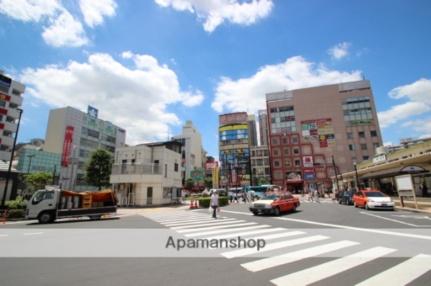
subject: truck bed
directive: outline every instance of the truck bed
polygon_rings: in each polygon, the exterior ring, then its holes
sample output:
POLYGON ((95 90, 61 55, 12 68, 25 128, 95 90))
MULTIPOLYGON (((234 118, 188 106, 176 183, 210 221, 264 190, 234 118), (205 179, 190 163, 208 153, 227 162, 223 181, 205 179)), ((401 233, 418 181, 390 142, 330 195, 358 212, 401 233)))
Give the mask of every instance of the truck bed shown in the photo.
POLYGON ((116 206, 107 206, 103 207, 88 208, 68 209, 62 209, 57 211, 57 218, 61 217, 78 216, 95 215, 99 214, 114 213, 116 212, 117 208, 116 206))

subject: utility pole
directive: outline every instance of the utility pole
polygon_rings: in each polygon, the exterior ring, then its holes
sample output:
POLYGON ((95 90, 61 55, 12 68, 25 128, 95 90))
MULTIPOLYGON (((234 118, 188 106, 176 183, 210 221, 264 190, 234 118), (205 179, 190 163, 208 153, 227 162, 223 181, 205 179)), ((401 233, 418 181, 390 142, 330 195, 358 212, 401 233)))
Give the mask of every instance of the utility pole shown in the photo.
POLYGON ((337 167, 335 163, 334 156, 332 156, 332 162, 335 174, 336 183, 337 189, 337 191, 340 191, 338 180, 338 176, 337 167))
POLYGON ((11 155, 8 168, 4 190, 3 196, 1 202, 1 206, 4 207, 7 193, 9 182, 11 174, 12 163, 16 145, 19 129, 21 118, 23 111, 22 109, 18 108, 19 116, 17 125, 17 129, 16 131, 14 140, 12 148, 11 155))

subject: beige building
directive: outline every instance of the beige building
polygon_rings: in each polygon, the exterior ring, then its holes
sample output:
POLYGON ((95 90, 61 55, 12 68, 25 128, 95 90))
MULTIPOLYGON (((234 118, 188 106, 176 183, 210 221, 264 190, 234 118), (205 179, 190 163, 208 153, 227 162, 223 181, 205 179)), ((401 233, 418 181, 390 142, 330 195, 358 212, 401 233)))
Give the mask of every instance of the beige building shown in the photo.
POLYGON ((181 153, 182 157, 181 166, 181 171, 183 183, 184 184, 186 179, 190 178, 192 169, 193 170, 196 168, 203 168, 206 160, 205 151, 202 146, 202 140, 201 135, 197 129, 193 125, 192 121, 188 120, 183 127, 181 134, 173 137, 172 139, 177 141, 182 144, 182 149, 181 153))
POLYGON ((252 175, 251 185, 255 186, 263 184, 269 184, 271 181, 270 163, 269 156, 269 151, 268 146, 253 146, 249 148, 251 154, 250 156, 252 175))
POLYGON ((139 206, 162 205, 176 202, 181 195, 181 187, 182 187, 180 166, 181 162, 181 143, 174 141, 145 144, 129 147, 124 147, 118 148, 115 152, 115 160, 112 169, 112 173, 110 177, 110 181, 113 185, 113 189, 117 196, 120 205, 125 206, 139 206))
POLYGON ((271 93, 266 94, 268 118, 268 130, 271 161, 272 183, 288 187, 293 190, 300 190, 312 184, 327 187, 332 186, 330 178, 336 170, 342 173, 353 170, 354 164, 372 158, 377 147, 382 145, 381 134, 370 84, 367 80, 271 93), (332 159, 334 157, 335 169, 332 159))

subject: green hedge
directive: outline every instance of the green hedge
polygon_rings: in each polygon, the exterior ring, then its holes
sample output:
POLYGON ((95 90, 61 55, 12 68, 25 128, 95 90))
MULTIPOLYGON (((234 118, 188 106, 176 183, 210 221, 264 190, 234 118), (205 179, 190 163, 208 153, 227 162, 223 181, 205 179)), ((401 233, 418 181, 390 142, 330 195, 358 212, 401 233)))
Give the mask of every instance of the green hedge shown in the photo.
MULTIPOLYGON (((198 198, 199 203, 199 207, 202 208, 209 208, 210 204, 210 197, 202 197, 198 198)), ((219 206, 224 206, 228 205, 228 197, 219 197, 219 206)))
POLYGON ((7 218, 11 218, 15 219, 18 218, 24 218, 25 216, 25 210, 23 209, 9 209, 7 214, 7 218))
POLYGON ((5 204, 6 208, 11 209, 25 209, 26 207, 26 201, 24 201, 22 197, 18 196, 15 200, 10 200, 5 202, 5 204))

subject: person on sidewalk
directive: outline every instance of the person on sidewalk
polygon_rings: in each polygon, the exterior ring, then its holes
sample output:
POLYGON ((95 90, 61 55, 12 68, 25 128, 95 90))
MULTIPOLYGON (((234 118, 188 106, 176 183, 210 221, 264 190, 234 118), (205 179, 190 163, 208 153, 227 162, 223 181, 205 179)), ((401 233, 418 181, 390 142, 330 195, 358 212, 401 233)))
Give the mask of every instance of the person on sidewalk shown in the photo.
POLYGON ((219 198, 217 192, 218 191, 214 191, 211 196, 210 203, 211 208, 213 209, 213 214, 212 216, 215 220, 217 217, 217 210, 219 206, 219 198))

